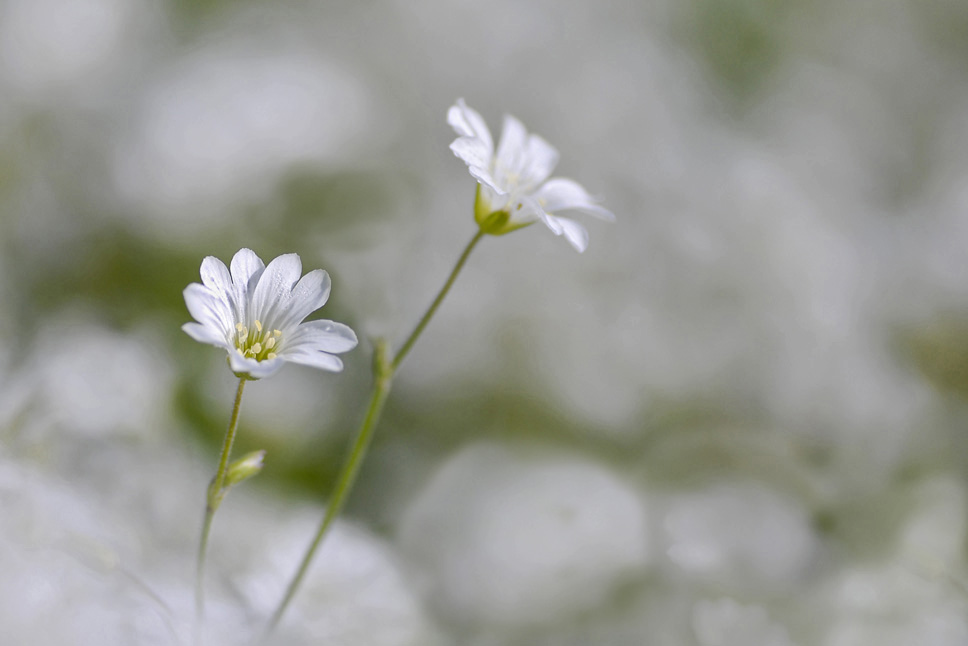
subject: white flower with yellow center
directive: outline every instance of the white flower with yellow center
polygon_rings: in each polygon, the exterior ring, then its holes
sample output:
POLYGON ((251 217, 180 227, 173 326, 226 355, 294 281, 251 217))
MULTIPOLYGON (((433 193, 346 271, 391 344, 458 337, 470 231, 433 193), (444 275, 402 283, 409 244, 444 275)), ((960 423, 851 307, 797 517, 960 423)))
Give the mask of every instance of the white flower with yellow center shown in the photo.
POLYGON ((287 361, 336 372, 342 370, 343 364, 334 354, 348 351, 358 345, 355 333, 347 325, 327 320, 302 321, 305 317, 325 304, 330 294, 331 282, 328 273, 318 268, 301 277, 302 267, 298 254, 288 254, 277 257, 266 266, 254 252, 245 248, 235 253, 229 270, 218 258, 210 256, 203 260, 200 271, 202 283, 192 283, 184 291, 186 305, 195 322, 186 323, 182 329, 197 341, 226 348, 231 369, 238 376, 256 380, 273 375, 287 361))
POLYGON ((479 181, 475 209, 475 219, 483 232, 494 235, 502 235, 541 220, 555 235, 563 235, 575 249, 581 252, 587 247, 588 235, 584 227, 573 220, 555 215, 562 210, 578 210, 611 222, 615 216, 603 207, 578 183, 566 178, 549 178, 558 160, 558 151, 538 135, 528 134, 521 122, 509 115, 505 116, 502 134, 496 153, 490 132, 481 115, 460 100, 448 110, 448 122, 459 136, 450 146, 455 155, 466 163, 472 176, 479 181))

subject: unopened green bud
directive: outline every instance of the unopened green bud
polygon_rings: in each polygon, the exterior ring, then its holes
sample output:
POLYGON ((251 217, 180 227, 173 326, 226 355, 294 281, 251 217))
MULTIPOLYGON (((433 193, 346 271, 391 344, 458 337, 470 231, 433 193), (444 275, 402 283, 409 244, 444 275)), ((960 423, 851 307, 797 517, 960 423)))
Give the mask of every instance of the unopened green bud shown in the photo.
POLYGON ((231 463, 227 471, 224 485, 226 489, 242 482, 256 475, 262 470, 266 450, 259 450, 247 454, 240 459, 231 463))

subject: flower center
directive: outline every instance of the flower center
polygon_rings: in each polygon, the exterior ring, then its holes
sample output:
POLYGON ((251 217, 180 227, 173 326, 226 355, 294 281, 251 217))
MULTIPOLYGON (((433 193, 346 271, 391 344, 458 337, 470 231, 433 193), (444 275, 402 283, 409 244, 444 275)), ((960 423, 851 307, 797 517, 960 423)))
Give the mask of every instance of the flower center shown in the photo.
POLYGON ((509 203, 513 202, 518 194, 527 192, 529 187, 521 184, 521 174, 510 169, 499 160, 495 160, 494 167, 494 174, 507 193, 506 202, 509 203))
POLYGON ((276 329, 272 330, 264 329, 262 323, 258 320, 254 320, 254 329, 250 329, 240 322, 236 326, 235 345, 238 353, 244 357, 258 361, 269 360, 276 358, 274 350, 278 348, 282 334, 280 330, 276 329))

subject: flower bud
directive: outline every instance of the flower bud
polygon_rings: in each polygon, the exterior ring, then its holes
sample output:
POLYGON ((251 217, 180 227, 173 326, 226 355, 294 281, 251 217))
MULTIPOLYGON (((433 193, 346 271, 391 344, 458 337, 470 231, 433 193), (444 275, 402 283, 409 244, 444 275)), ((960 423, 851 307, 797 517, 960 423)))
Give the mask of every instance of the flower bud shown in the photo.
POLYGON ((240 459, 231 463, 228 468, 225 479, 225 489, 235 485, 256 475, 263 469, 263 463, 266 452, 265 450, 259 450, 247 454, 240 459))

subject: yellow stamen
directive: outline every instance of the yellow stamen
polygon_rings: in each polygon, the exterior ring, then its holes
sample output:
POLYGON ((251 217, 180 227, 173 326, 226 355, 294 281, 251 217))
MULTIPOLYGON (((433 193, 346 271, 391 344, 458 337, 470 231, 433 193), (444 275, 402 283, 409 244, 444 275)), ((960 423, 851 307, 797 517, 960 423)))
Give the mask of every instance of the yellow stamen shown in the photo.
POLYGON ((254 320, 252 332, 243 322, 236 323, 237 337, 235 341, 236 349, 241 356, 258 361, 262 361, 276 358, 277 354, 271 351, 280 347, 282 334, 281 330, 275 329, 270 334, 268 330, 260 320, 254 320))

